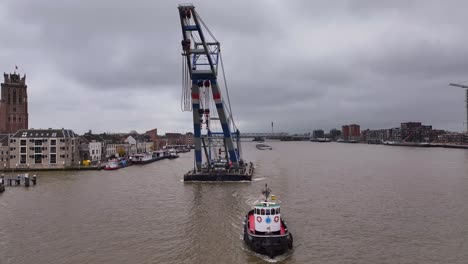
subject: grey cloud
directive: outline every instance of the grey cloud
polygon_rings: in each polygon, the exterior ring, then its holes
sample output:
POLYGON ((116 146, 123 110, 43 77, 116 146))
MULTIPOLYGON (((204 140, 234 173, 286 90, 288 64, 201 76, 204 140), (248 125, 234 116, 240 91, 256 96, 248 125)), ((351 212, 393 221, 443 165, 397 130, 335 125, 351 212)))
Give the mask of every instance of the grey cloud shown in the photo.
MULTIPOLYGON (((364 128, 394 127, 402 121, 419 120, 443 129, 460 130, 463 119, 463 91, 448 87, 446 83, 468 80, 468 70, 464 14, 468 4, 462 1, 362 1, 335 2, 295 1, 195 1, 196 9, 221 43, 234 115, 242 131, 268 130, 271 121, 275 121, 279 130, 301 132, 321 127, 327 129, 351 122, 361 123, 364 128)), ((9 71, 17 63, 28 75, 32 126, 71 127, 78 131, 127 131, 133 129, 140 131, 153 128, 183 131, 192 129, 191 114, 180 112, 181 68, 181 33, 176 2, 170 1, 54 1, 10 0, 0 8, 0 42, 2 46, 0 53, 3 71, 9 71), (92 117, 73 121, 72 116, 92 117), (50 120, 48 113, 53 113, 55 120, 50 120)))

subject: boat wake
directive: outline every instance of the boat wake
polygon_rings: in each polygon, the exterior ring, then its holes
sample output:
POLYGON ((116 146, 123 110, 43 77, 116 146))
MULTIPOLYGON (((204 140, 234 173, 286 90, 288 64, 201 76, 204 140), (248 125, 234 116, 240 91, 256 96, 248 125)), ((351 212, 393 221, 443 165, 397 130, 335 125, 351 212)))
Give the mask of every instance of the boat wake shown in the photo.
MULTIPOLYGON (((291 256, 293 254, 290 252, 286 252, 285 254, 277 256, 273 258, 268 257, 268 256, 257 253, 251 250, 250 250, 243 242, 241 247, 242 249, 243 250, 256 257, 263 260, 264 261, 270 263, 274 263, 281 262, 285 260, 291 256)), ((239 237, 240 240, 243 240, 243 236, 239 237)))
POLYGON ((260 181, 266 179, 265 177, 260 177, 262 178, 252 178, 252 181, 260 181))

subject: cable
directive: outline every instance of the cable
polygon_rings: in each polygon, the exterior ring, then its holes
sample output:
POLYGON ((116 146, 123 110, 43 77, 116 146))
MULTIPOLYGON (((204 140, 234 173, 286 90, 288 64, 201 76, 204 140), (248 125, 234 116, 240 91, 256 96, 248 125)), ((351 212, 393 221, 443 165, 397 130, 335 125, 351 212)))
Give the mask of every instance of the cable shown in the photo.
POLYGON ((214 42, 218 42, 217 40, 211 32, 204 22, 195 10, 193 10, 193 11, 201 23, 205 28, 210 35, 213 39, 214 40, 216 41, 214 42))
POLYGON ((237 128, 235 124, 232 112, 230 99, 228 87, 227 82, 225 75, 225 72, 222 58, 221 51, 222 50, 219 50, 219 54, 220 58, 222 72, 224 84, 225 86, 226 94, 228 101, 229 112, 230 118, 232 122, 234 128, 238 129, 237 128))

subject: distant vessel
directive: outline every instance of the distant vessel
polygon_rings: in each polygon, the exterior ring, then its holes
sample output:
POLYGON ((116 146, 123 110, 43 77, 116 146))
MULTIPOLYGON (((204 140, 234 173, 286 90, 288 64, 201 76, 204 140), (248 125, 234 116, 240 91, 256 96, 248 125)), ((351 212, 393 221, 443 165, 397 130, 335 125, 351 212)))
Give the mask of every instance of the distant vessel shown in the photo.
POLYGON ((145 164, 149 163, 162 159, 166 158, 167 156, 164 151, 153 151, 155 152, 136 154, 132 155, 131 158, 133 164, 145 164))
POLYGON ((310 141, 313 142, 318 142, 323 143, 330 142, 332 141, 328 138, 311 138, 310 141))
POLYGON ((169 149, 167 158, 172 159, 177 158, 180 156, 176 153, 178 152, 174 149, 169 149))
POLYGON ((265 196, 265 200, 255 205, 253 210, 249 211, 244 220, 244 240, 249 247, 254 251, 258 253, 267 255, 272 258, 276 256, 284 253, 289 249, 293 249, 293 238, 280 214, 280 205, 276 202, 276 198, 272 194, 270 198, 270 190, 265 184, 265 191, 262 192, 265 196))
POLYGON ((356 140, 348 140, 338 139, 337 142, 344 143, 358 143, 358 141, 356 140))
POLYGON ((260 150, 272 150, 272 147, 269 145, 262 143, 258 143, 260 144, 256 144, 256 148, 260 150))
POLYGON ((265 138, 260 136, 258 137, 253 137, 255 138, 251 141, 256 141, 261 142, 265 141, 265 138))
POLYGON ((106 166, 105 165, 104 170, 116 170, 120 168, 119 164, 117 160, 110 160, 106 166))

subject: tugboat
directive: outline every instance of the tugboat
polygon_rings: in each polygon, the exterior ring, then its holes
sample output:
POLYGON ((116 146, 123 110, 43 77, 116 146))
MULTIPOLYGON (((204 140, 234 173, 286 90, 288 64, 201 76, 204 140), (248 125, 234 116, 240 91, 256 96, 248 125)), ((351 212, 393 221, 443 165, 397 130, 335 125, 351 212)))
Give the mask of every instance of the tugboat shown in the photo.
POLYGON ((249 247, 254 251, 261 254, 267 255, 271 258, 280 255, 293 248, 293 238, 280 214, 280 205, 276 201, 276 197, 273 195, 269 196, 271 191, 265 184, 265 190, 262 192, 266 199, 255 205, 253 210, 249 211, 244 220, 244 240, 249 247))

